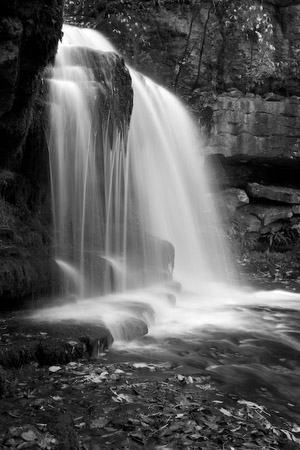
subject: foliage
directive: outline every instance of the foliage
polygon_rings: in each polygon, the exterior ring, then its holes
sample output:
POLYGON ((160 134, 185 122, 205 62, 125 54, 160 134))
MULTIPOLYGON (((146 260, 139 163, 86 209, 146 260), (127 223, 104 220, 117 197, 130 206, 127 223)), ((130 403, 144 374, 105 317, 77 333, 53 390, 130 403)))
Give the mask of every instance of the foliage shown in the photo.
POLYGON ((248 232, 240 225, 238 221, 234 220, 233 221, 228 234, 227 235, 228 239, 238 244, 240 251, 244 254, 251 250, 252 250, 257 246, 258 242, 258 234, 256 233, 248 232))
POLYGON ((195 0, 190 3, 192 12, 184 49, 176 65, 174 86, 176 90, 182 77, 186 75, 197 60, 196 77, 191 87, 192 91, 201 86, 207 90, 208 86, 213 91, 217 91, 227 74, 223 73, 227 71, 229 76, 239 89, 247 92, 253 90, 264 82, 267 77, 275 75, 278 68, 274 60, 273 29, 271 18, 260 1, 252 2, 245 0, 195 0), (218 34, 222 35, 222 42, 218 44, 221 50, 216 50, 217 54, 213 55, 215 42, 219 39, 218 34), (227 67, 225 62, 229 60, 237 63, 227 67), (227 49, 231 54, 226 56, 222 50, 227 49), (200 33, 196 30, 200 29, 200 33))
POLYGON ((240 90, 251 91, 264 82, 265 78, 276 74, 279 69, 274 61, 273 28, 271 19, 260 0, 252 2, 245 0, 218 0, 154 1, 122 0, 118 1, 74 0, 65 0, 67 16, 77 17, 77 23, 99 29, 110 36, 127 59, 131 60, 137 69, 154 75, 154 67, 157 63, 155 52, 159 52, 163 61, 159 62, 158 70, 161 76, 161 67, 166 66, 167 76, 171 76, 174 89, 188 86, 191 93, 198 88, 217 92, 226 77, 223 70, 228 71, 229 77, 240 90), (168 51, 171 42, 179 48, 177 54, 168 51), (236 65, 225 67, 228 60, 236 61, 236 65), (231 55, 225 56, 222 48, 230 51, 231 55))
POLYGON ((297 229, 293 226, 291 222, 286 222, 280 230, 272 231, 272 230, 264 235, 262 238, 262 241, 267 242, 269 251, 277 251, 284 252, 290 250, 293 243, 299 239, 299 233, 297 229))
POLYGON ((231 41, 235 52, 240 51, 242 57, 244 57, 245 68, 245 72, 239 74, 239 77, 245 77, 247 90, 251 90, 254 86, 263 82, 266 77, 275 73, 276 68, 274 60, 273 31, 273 27, 271 19, 261 2, 257 1, 253 3, 246 0, 237 0, 233 1, 223 0, 214 0, 216 11, 220 19, 222 25, 224 38, 231 41))

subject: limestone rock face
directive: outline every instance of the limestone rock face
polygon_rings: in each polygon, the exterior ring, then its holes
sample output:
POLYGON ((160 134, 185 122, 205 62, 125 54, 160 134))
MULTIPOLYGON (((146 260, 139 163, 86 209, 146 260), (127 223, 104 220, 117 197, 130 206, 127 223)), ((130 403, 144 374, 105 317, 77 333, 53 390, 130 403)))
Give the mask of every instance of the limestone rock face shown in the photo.
POLYGON ((300 98, 286 98, 282 97, 270 100, 258 96, 250 97, 230 97, 226 95, 221 95, 213 107, 214 112, 213 115, 209 141, 207 148, 208 153, 219 153, 229 156, 240 154, 255 156, 272 158, 277 157, 300 157, 300 98))

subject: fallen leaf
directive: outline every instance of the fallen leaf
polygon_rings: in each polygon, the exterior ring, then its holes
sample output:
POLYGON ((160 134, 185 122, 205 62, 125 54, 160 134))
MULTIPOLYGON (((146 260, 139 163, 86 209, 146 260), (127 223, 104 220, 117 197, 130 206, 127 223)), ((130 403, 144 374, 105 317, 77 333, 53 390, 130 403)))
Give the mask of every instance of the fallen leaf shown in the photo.
POLYGON ((61 368, 60 366, 50 366, 48 370, 50 371, 48 372, 54 373, 62 369, 61 368))
POLYGON ((131 396, 130 396, 126 394, 116 394, 113 398, 112 396, 113 401, 122 403, 124 402, 129 403, 133 403, 134 401, 131 396))
POLYGON ((222 412, 225 416, 230 417, 232 417, 232 413, 224 408, 220 408, 220 412, 222 412))
POLYGON ((93 420, 90 424, 90 428, 93 429, 99 429, 103 428, 107 425, 108 421, 107 419, 103 417, 99 417, 98 419, 93 420))
POLYGON ((300 431, 300 426, 299 426, 296 424, 294 424, 292 430, 292 432, 299 433, 300 431))
POLYGON ((62 397, 58 396, 54 396, 51 398, 55 401, 61 401, 64 399, 62 397))
POLYGON ((38 442, 38 445, 41 449, 50 450, 55 446, 55 448, 58 444, 58 441, 51 434, 47 433, 46 434, 40 442, 38 442))
POLYGON ((85 428, 86 424, 85 422, 80 422, 79 424, 75 424, 74 426, 79 429, 81 429, 85 428))

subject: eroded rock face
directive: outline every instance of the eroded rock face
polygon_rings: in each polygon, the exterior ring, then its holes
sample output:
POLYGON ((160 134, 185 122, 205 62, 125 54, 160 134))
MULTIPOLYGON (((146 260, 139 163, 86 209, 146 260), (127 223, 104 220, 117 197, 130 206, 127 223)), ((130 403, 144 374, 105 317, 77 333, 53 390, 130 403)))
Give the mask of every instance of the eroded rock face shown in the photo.
MULTIPOLYGON (((87 0, 79 5, 66 1, 67 9, 73 23, 84 23, 102 32, 109 38, 132 65, 158 82, 174 90, 181 96, 185 98, 193 111, 199 119, 209 152, 223 154, 227 156, 241 154, 275 157, 282 155, 289 157, 300 153, 299 130, 300 62, 299 54, 300 44, 300 1, 266 0, 262 2, 265 12, 270 16, 273 27, 272 44, 276 51, 266 54, 268 69, 258 80, 255 72, 263 62, 256 61, 252 68, 251 46, 245 34, 241 33, 238 37, 224 26, 224 17, 212 1, 195 2, 191 1, 177 2, 169 0, 161 2, 129 0, 125 2, 87 0)), ((260 6, 261 2, 254 1, 253 5, 260 6)))
POLYGON ((49 0, 42 2, 35 0, 2 0, 0 7, 0 188, 1 215, 0 220, 0 308, 16 302, 22 298, 34 299, 38 295, 48 295, 52 289, 57 290, 59 283, 59 271, 52 258, 50 225, 51 215, 49 200, 49 172, 47 148, 42 134, 37 137, 37 131, 42 129, 41 114, 42 107, 36 100, 42 84, 42 72, 47 64, 53 61, 61 34, 63 7, 63 0, 49 0))
MULTIPOLYGON (((0 4, 0 202, 1 209, 0 226, 0 307, 7 307, 25 299, 31 301, 58 292, 62 284, 61 273, 53 258, 52 219, 49 160, 45 131, 47 127, 48 88, 45 79, 48 73, 45 68, 53 62, 62 33, 63 0, 49 0, 42 2, 36 0, 4 1, 0 4)), ((110 59, 109 72, 107 79, 116 94, 114 104, 109 104, 111 100, 107 94, 103 103, 108 111, 113 111, 115 121, 124 128, 129 120, 132 104, 131 80, 125 69, 123 60, 115 55, 106 55, 110 59)), ((101 55, 95 55, 95 64, 102 65, 101 55)), ((103 75, 99 69, 99 79, 103 75)))
POLYGON ((207 149, 208 153, 220 153, 226 156, 231 156, 239 154, 260 157, 300 157, 300 98, 296 97, 290 98, 286 98, 278 96, 269 96, 269 98, 263 98, 259 96, 243 96, 239 95, 229 96, 225 94, 220 96, 213 106, 213 114, 211 127, 207 149))
POLYGON ((23 24, 19 19, 8 17, 4 17, 0 23, 0 34, 3 39, 0 44, 0 117, 11 109, 15 98, 16 87, 20 65, 20 45, 23 32, 23 24))
POLYGON ((4 0, 0 7, 0 45, 1 49, 0 66, 1 94, 0 99, 0 166, 19 169, 22 161, 22 149, 32 118, 33 105, 36 91, 41 79, 41 72, 45 66, 53 61, 61 34, 63 7, 63 0, 48 0, 42 3, 37 0, 12 1, 4 0))

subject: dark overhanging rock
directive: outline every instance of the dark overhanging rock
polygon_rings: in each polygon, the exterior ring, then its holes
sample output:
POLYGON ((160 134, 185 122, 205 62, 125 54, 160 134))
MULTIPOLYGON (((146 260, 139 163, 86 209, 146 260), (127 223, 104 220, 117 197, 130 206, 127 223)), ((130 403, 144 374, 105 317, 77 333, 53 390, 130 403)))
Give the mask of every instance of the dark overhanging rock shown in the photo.
MULTIPOLYGON (((58 295, 62 286, 62 273, 52 257, 52 224, 49 158, 45 131, 47 127, 48 87, 45 78, 49 75, 45 67, 53 62, 61 35, 63 0, 48 0, 46 4, 35 0, 12 1, 4 0, 0 6, 1 19, 0 24, 0 46, 3 44, 7 51, 0 60, 0 76, 5 82, 1 84, 2 94, 0 100, 0 199, 2 214, 0 222, 0 309, 20 305, 25 301, 33 305, 37 298, 58 295)), ((122 58, 114 54, 105 55, 94 51, 94 66, 98 65, 97 78, 99 82, 103 82, 104 106, 102 118, 112 117, 110 134, 114 133, 113 122, 124 135, 128 127, 132 106, 132 95, 131 80, 122 58), (109 66, 111 73, 103 73, 109 66)))
POLYGON ((46 203, 46 195, 50 190, 39 191, 39 180, 44 177, 46 186, 48 177, 47 154, 36 150, 36 161, 26 160, 25 142, 30 128, 35 120, 34 109, 38 88, 41 84, 41 73, 45 66, 53 61, 61 34, 63 15, 63 0, 50 0, 45 3, 37 0, 2 0, 0 7, 0 45, 1 49, 0 68, 1 89, 0 102, 0 198, 2 214, 0 224, 0 308, 10 305, 23 298, 32 298, 36 295, 48 295, 53 287, 55 291, 58 286, 59 273, 51 257, 51 240, 49 230, 50 209, 46 216, 42 211, 46 203), (36 172, 42 154, 45 170, 35 180, 36 172), (31 174, 25 169, 26 164, 30 165, 31 174))
POLYGON ((6 96, 1 97, 0 104, 1 117, 0 124, 0 167, 18 168, 22 159, 22 145, 25 141, 32 118, 32 110, 36 93, 41 77, 41 72, 45 66, 53 61, 57 48, 58 41, 61 37, 61 30, 63 18, 63 0, 50 0, 45 4, 35 0, 18 0, 14 1, 4 0, 0 7, 0 14, 2 18, 0 22, 0 43, 4 48, 0 62, 0 70, 1 78, 6 82, 2 85, 6 96))

